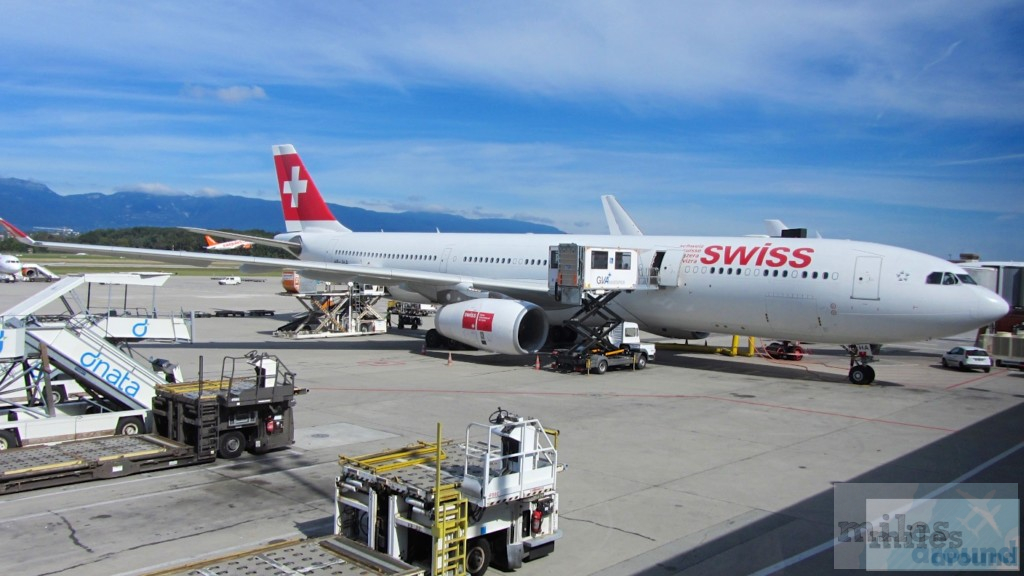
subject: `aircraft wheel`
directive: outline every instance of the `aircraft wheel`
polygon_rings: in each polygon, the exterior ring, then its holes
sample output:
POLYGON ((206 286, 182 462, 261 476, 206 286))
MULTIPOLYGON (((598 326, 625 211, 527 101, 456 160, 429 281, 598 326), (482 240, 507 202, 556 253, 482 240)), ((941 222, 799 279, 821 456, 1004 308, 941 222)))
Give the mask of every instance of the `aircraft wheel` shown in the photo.
POLYGON ((602 358, 598 360, 598 361, 594 367, 594 371, 598 374, 601 375, 606 373, 608 368, 608 363, 606 359, 602 358))
POLYGON ((228 459, 232 459, 236 458, 242 454, 246 446, 245 438, 243 434, 236 430, 224 432, 220 436, 218 454, 221 458, 228 459))
POLYGON ((13 431, 5 430, 0 432, 0 450, 6 450, 19 447, 19 443, 17 437, 13 431))
POLYGON ((487 570, 491 561, 491 549, 489 541, 484 537, 479 537, 470 541, 468 547, 466 554, 466 572, 472 576, 482 576, 487 570))
POLYGON ((867 385, 872 383, 875 377, 874 369, 869 366, 865 365, 858 365, 850 369, 848 377, 851 383, 858 385, 867 385))
POLYGON ((444 345, 442 336, 438 333, 436 329, 431 329, 426 332, 425 339, 425 343, 428 348, 438 348, 444 345))

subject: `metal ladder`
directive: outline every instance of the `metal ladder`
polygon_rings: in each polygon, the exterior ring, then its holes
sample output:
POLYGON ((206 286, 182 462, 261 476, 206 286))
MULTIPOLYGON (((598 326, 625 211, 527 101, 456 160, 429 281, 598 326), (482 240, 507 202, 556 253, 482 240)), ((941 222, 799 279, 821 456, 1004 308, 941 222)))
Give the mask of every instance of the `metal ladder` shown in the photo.
POLYGON ((432 575, 437 576, 462 576, 466 574, 466 548, 468 528, 468 503, 454 483, 441 486, 435 493, 435 514, 433 534, 434 557, 432 575))

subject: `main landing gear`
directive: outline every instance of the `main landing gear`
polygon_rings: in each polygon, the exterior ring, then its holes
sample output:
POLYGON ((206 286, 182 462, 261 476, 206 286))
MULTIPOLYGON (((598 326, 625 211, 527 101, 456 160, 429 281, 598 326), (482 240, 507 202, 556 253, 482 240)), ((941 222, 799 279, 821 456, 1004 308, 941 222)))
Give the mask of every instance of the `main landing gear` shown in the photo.
POLYGON ((842 347, 850 354, 850 367, 848 378, 851 383, 858 385, 867 385, 872 383, 875 378, 875 372, 869 363, 874 361, 874 354, 875 348, 869 344, 854 344, 842 347))

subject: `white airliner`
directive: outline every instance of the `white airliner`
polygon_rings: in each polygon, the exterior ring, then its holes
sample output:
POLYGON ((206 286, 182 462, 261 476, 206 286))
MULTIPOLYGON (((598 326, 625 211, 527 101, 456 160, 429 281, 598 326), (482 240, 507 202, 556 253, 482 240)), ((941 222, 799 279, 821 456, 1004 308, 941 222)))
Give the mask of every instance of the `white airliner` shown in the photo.
MULTIPOLYGON (((914 341, 962 333, 990 323, 1008 313, 1008 304, 993 292, 976 284, 962 268, 937 257, 876 243, 829 239, 620 235, 579 235, 352 232, 335 219, 292 145, 273 146, 286 231, 271 239, 193 228, 189 230, 280 247, 296 255, 301 260, 34 241, 8 222, 0 221, 22 243, 62 251, 115 254, 197 265, 219 262, 239 263, 243 272, 290 268, 311 279, 386 285, 397 301, 441 304, 434 322, 441 336, 481 349, 501 353, 534 354, 545 344, 550 330, 577 311, 549 289, 549 277, 558 270, 550 248, 561 244, 638 250, 641 269, 657 288, 623 293, 610 303, 613 310, 652 334, 684 339, 711 332, 844 345, 914 341)), ((870 383, 875 376, 865 357, 851 353, 850 381, 870 383)))
POLYGON ((219 243, 209 235, 205 235, 205 239, 207 243, 206 250, 223 251, 241 248, 242 249, 251 249, 253 243, 243 240, 231 240, 219 243))
POLYGON ((22 264, 19 258, 12 255, 0 254, 0 278, 5 282, 9 282, 16 281, 21 273, 22 269, 22 264))

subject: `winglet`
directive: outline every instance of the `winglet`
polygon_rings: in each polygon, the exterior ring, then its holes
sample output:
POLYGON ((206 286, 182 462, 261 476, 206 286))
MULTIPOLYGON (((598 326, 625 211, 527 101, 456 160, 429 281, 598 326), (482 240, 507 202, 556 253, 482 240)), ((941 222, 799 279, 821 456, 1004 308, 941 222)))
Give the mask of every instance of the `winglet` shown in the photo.
POLYGON ((29 245, 36 245, 37 243, 25 233, 11 223, 1 218, 0 219, 0 223, 7 231, 13 237, 20 242, 29 245))

